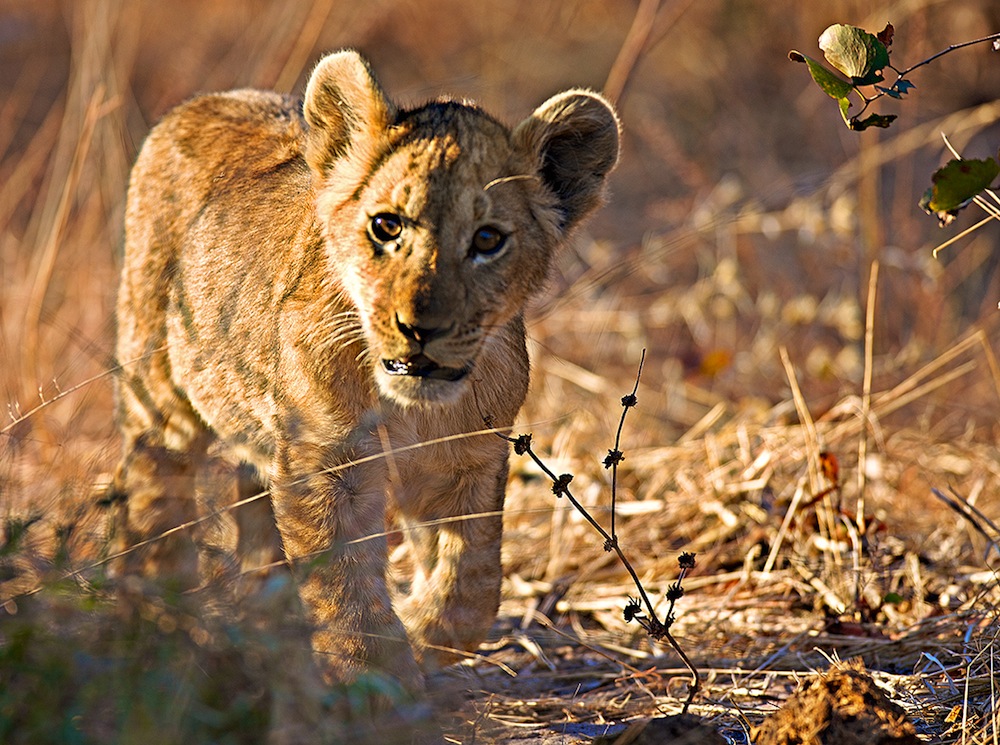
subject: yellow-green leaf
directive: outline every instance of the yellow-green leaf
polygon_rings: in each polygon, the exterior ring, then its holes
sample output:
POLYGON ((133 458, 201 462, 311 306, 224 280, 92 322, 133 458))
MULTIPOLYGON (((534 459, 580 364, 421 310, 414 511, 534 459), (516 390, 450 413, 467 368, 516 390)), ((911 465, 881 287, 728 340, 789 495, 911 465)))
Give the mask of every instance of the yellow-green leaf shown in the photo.
POLYGON ((882 69, 889 65, 889 55, 886 45, 875 36, 860 28, 841 24, 834 24, 826 29, 819 39, 819 45, 826 59, 833 67, 849 77, 855 85, 872 85, 883 80, 882 69))
POLYGON ((806 64, 813 79, 819 87, 831 97, 837 99, 846 99, 855 88, 851 83, 841 78, 813 58, 793 50, 788 54, 790 60, 806 64))

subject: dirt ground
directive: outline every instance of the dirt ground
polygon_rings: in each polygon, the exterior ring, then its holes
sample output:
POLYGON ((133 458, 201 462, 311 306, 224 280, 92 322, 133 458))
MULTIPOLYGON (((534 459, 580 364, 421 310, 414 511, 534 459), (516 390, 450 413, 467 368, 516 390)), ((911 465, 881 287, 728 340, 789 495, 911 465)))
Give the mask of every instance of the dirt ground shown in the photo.
POLYGON ((878 106, 900 117, 888 130, 852 133, 789 49, 820 57, 815 40, 829 23, 894 27, 893 63, 909 66, 953 44, 998 31, 1000 10, 991 0, 890 4, 663 0, 465 1, 5 0, 0 1, 0 400, 9 415, 0 432, 0 696, 0 741, 261 742, 267 733, 266 703, 282 693, 261 660, 283 647, 246 618, 227 615, 232 523, 223 500, 204 499, 208 519, 195 530, 210 559, 198 615, 146 597, 123 611, 103 574, 107 519, 98 502, 119 454, 112 396, 113 310, 128 169, 151 123, 196 91, 252 86, 296 92, 322 52, 349 45, 368 54, 387 91, 408 103, 446 94, 469 98, 514 123, 550 94, 577 85, 615 96, 624 126, 623 152, 606 207, 560 259, 549 289, 529 313, 534 383, 519 426, 553 473, 573 473, 573 497, 610 531, 612 481, 605 460, 645 349, 637 406, 626 415, 615 487, 616 537, 658 615, 698 672, 699 689, 687 707, 691 673, 667 639, 652 640, 630 609, 640 591, 617 557, 529 458, 513 456, 505 524, 503 605, 495 629, 477 656, 431 679, 435 710, 448 742, 987 743, 999 736, 996 709, 1000 411, 998 227, 991 221, 932 256, 933 249, 999 208, 994 198, 943 230, 916 206, 935 168, 949 157, 940 133, 967 158, 995 155, 1000 144, 1000 57, 983 45, 957 51, 915 71, 908 99, 878 106), (696 554, 674 607, 668 599, 684 552, 696 554))

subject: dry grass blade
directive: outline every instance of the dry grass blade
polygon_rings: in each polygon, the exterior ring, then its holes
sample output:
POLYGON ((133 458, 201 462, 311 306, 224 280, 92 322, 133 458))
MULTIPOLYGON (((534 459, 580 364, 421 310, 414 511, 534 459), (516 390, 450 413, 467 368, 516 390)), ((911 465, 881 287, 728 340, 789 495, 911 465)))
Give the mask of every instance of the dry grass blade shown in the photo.
POLYGON ((987 548, 984 560, 988 561, 990 550, 996 551, 1000 557, 1000 528, 992 521, 977 507, 953 492, 951 496, 946 495, 934 487, 932 492, 935 496, 968 521, 971 526, 987 540, 987 548), (991 528, 988 532, 985 526, 991 528))
POLYGON ((71 165, 53 218, 36 264, 33 281, 24 313, 22 348, 24 352, 23 376, 25 380, 37 380, 39 375, 38 358, 42 306, 52 278, 68 219, 69 213, 92 142, 95 128, 100 117, 109 111, 103 86, 99 86, 93 93, 87 106, 71 165))
POLYGON ((872 263, 869 280, 865 322, 864 353, 864 370, 860 419, 862 424, 859 437, 858 450, 857 493, 856 519, 859 532, 863 535, 866 530, 865 516, 866 512, 865 498, 866 478, 865 464, 867 459, 868 425, 871 407, 871 392, 873 369, 873 354, 876 293, 878 284, 879 265, 877 261, 872 263))
POLYGON ((611 68, 603 88, 605 95, 613 102, 617 103, 621 99, 630 76, 642 53, 645 48, 660 8, 662 0, 641 0, 628 33, 611 68))

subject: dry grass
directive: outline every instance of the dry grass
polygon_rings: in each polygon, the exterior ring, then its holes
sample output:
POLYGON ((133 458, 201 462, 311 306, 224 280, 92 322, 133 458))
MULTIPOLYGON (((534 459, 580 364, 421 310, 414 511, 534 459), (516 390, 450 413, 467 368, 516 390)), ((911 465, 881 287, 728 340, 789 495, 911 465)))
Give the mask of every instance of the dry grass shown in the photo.
MULTIPOLYGON (((656 599, 674 580, 680 551, 699 554, 673 629, 703 672, 704 688, 693 707, 734 742, 747 742, 747 728, 786 698, 799 678, 837 658, 861 657, 932 742, 987 743, 1000 736, 995 703, 1000 494, 997 231, 989 225, 932 261, 930 252, 943 236, 915 204, 941 154, 940 129, 970 157, 994 152, 1000 139, 997 64, 987 51, 958 53, 923 71, 895 129, 858 136, 844 130, 834 107, 784 55, 789 48, 807 49, 827 23, 896 24, 895 56, 913 62, 949 44, 997 30, 1000 13, 989 0, 911 3, 869 18, 862 3, 689 3, 658 3, 593 0, 469 4, 458 0, 290 3, 12 0, 0 15, 0 397, 11 416, 0 428, 0 512, 7 530, 0 558, 4 598, 44 585, 40 597, 6 602, 0 621, 0 715, 6 741, 25 742, 51 726, 54 710, 79 743, 160 735, 158 741, 256 742, 282 689, 267 661, 276 644, 215 584, 200 597, 218 610, 196 619, 150 598, 114 604, 97 571, 65 575, 102 558, 105 516, 93 503, 118 455, 111 396, 113 302, 127 169, 151 122, 194 91, 249 85, 294 90, 321 51, 352 44, 370 55, 388 90, 411 102, 443 92, 472 97, 512 121, 557 89, 579 84, 619 90, 627 140, 611 203, 560 263, 550 294, 539 301, 530 321, 536 382, 522 421, 553 470, 574 473, 574 493, 607 525, 609 476, 602 466, 642 349, 648 350, 637 406, 626 423, 618 486, 620 542, 656 599), (157 698, 163 690, 181 691, 165 708, 157 698)), ((440 674, 434 682, 440 715, 454 741, 581 741, 629 718, 679 710, 687 686, 679 661, 622 620, 629 578, 585 523, 560 501, 530 462, 515 461, 510 484, 504 557, 507 573, 501 619, 480 658, 440 674)), ((224 515, 201 531, 207 543, 226 532, 224 515)))

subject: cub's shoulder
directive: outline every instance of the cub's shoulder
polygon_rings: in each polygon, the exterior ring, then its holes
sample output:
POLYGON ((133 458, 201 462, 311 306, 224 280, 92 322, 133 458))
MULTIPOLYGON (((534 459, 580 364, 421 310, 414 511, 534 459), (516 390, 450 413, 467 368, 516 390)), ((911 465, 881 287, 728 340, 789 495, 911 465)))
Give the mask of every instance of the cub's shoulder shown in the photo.
POLYGON ((294 97, 273 92, 250 89, 239 89, 230 91, 200 94, 179 105, 167 114, 158 127, 181 131, 186 128, 222 127, 235 128, 244 132, 254 132, 262 128, 280 131, 291 127, 301 131, 300 101, 294 97))
POLYGON ((135 199, 144 199, 143 195, 160 200, 169 195, 194 207, 225 193, 232 198, 263 182, 261 178, 269 174, 287 184, 290 178, 303 189, 308 187, 308 170, 303 157, 305 130, 300 101, 292 97, 270 92, 245 89, 197 96, 173 109, 154 127, 143 146, 133 170, 130 192, 135 199))
POLYGON ((305 128, 301 113, 301 102, 293 97, 265 91, 242 89, 227 92, 199 95, 178 106, 167 114, 151 132, 143 150, 169 148, 177 156, 203 162, 207 167, 224 162, 267 168, 300 156, 302 152, 305 128))

